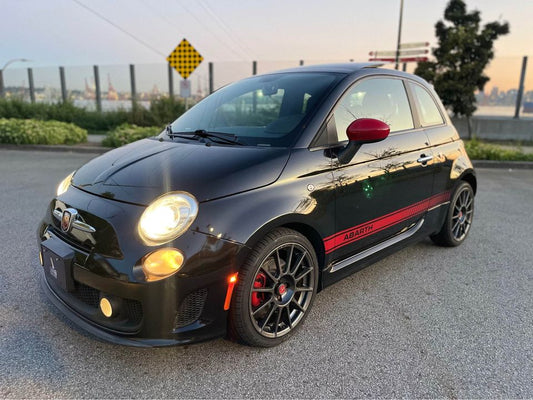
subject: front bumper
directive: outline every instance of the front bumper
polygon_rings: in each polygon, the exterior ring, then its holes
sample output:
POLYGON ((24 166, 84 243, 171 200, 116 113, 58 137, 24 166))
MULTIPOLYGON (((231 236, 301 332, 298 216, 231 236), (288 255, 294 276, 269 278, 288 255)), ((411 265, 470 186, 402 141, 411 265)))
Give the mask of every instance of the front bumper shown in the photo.
MULTIPOLYGON (((123 257, 106 257, 80 245, 59 232, 51 214, 58 204, 83 210, 85 205, 74 196, 63 202, 53 201, 38 231, 38 240, 44 255, 47 250, 61 248, 63 254, 69 253, 68 261, 64 263, 70 283, 66 285, 51 274, 47 266, 42 269, 42 286, 51 302, 67 317, 79 327, 104 340, 119 344, 145 347, 175 345, 202 341, 222 336, 226 334, 227 314, 224 305, 228 284, 227 277, 237 271, 236 259, 242 245, 197 232, 189 232, 169 245, 179 248, 185 253, 186 262, 178 273, 160 281, 148 282, 138 279, 132 271, 133 267, 143 255, 155 249, 128 241, 127 246, 121 246, 123 257), (105 317, 99 307, 101 297, 116 300, 118 312, 109 318, 105 317)), ((122 219, 108 219, 120 241, 123 225, 138 215, 137 206, 118 204, 112 200, 104 200, 121 208, 122 219)), ((85 193, 77 195, 94 197, 85 193)))
MULTIPOLYGON (((133 336, 125 336, 119 333, 115 333, 106 330, 94 324, 94 322, 86 318, 72 309, 71 307, 54 292, 47 280, 44 273, 41 273, 41 286, 47 297, 55 307, 59 309, 62 313, 65 316, 77 326, 89 333, 101 339, 112 343, 136 347, 156 347, 185 344, 190 343, 192 339, 164 339, 140 338, 133 336)), ((205 341, 212 337, 206 336, 205 341)), ((213 338, 219 336, 215 334, 213 338)))

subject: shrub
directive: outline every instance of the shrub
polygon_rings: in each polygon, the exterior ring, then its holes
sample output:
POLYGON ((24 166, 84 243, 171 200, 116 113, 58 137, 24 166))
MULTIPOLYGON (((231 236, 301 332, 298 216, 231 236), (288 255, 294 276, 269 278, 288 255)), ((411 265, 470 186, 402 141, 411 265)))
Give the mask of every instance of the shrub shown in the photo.
POLYGON ((111 147, 119 147, 132 142, 148 137, 154 136, 161 132, 161 128, 157 127, 140 127, 135 125, 127 124, 123 124, 118 127, 109 133, 102 143, 104 146, 111 147))
POLYGON ((21 119, 9 118, 11 119, 0 118, 0 143, 17 144, 46 144, 50 145, 61 144, 73 144, 87 141, 87 131, 71 123, 67 123, 55 121, 41 121, 33 119, 21 119))
POLYGON ((468 154, 471 159, 480 160, 516 161, 533 161, 533 154, 525 154, 522 150, 502 147, 497 145, 485 143, 475 139, 465 142, 465 147, 468 154))
POLYGON ((14 99, 16 100, 0 100, 0 118, 7 118, 31 119, 44 120, 52 120, 75 123, 78 126, 91 131, 104 131, 112 129, 117 126, 128 121, 130 117, 130 113, 123 110, 99 113, 95 111, 89 111, 83 108, 79 108, 75 106, 70 102, 62 103, 37 103, 33 104, 14 99))
POLYGON ((140 126, 163 126, 179 117, 184 111, 184 105, 182 101, 167 97, 152 99, 149 110, 137 104, 130 110, 121 110, 101 112, 91 111, 74 106, 72 102, 58 103, 39 103, 31 104, 18 99, 0 99, 0 118, 13 118, 45 120, 55 120, 65 122, 71 122, 83 128, 94 132, 109 131, 125 123, 134 124, 140 126))
POLYGON ((162 97, 158 99, 153 99, 150 104, 150 112, 153 117, 153 125, 162 126, 166 126, 167 124, 172 122, 180 116, 185 112, 185 106, 183 101, 170 97, 162 97))

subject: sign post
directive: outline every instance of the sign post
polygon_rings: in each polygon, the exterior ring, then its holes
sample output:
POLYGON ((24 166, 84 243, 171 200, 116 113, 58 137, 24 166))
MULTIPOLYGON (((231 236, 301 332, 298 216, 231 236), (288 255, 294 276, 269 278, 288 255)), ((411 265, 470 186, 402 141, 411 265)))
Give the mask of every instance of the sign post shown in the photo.
POLYGON ((185 99, 185 108, 188 109, 188 100, 191 96, 191 82, 187 79, 191 74, 201 63, 204 59, 198 51, 184 38, 178 45, 169 55, 166 59, 171 67, 173 68, 181 75, 183 79, 180 83, 180 96, 185 99))

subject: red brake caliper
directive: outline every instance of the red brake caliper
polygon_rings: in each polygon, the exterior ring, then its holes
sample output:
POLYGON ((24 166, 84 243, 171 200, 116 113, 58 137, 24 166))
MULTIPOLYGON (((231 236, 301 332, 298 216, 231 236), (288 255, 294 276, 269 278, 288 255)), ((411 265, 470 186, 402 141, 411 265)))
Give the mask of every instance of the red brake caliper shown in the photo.
MULTIPOLYGON (((258 307, 264 301, 265 293, 252 292, 252 298, 251 302, 253 307, 258 307)), ((257 274, 257 275, 253 285, 254 288, 262 288, 266 287, 266 276, 261 272, 257 274)))

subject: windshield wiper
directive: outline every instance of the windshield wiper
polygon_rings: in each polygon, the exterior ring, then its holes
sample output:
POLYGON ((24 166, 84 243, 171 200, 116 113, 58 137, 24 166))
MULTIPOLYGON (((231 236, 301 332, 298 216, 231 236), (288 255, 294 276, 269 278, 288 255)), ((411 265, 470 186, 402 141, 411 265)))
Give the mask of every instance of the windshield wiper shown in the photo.
POLYGON ((167 135, 167 136, 171 138, 178 137, 190 140, 197 140, 199 139, 195 136, 187 135, 191 132, 173 132, 170 124, 166 126, 165 131, 167 135))
POLYGON ((222 133, 216 132, 212 132, 201 129, 194 131, 195 136, 212 139, 218 139, 214 142, 222 141, 222 143, 235 144, 239 145, 243 145, 243 143, 237 140, 237 136, 233 134, 222 133))
POLYGON ((166 126, 166 134, 171 138, 177 137, 186 139, 191 140, 198 140, 201 138, 207 138, 216 143, 229 144, 244 145, 242 142, 238 141, 236 135, 223 133, 213 132, 209 132, 205 130, 201 129, 195 131, 173 132, 170 124, 166 126))

